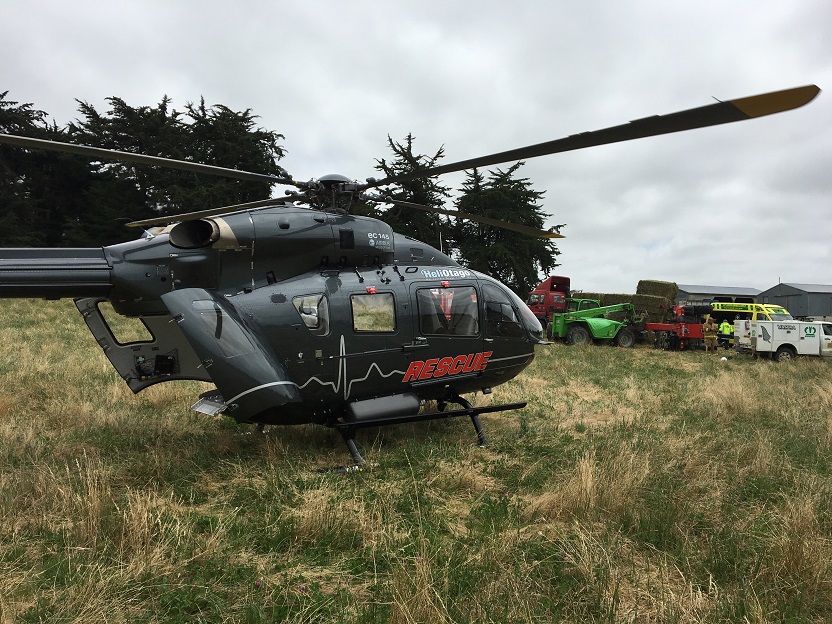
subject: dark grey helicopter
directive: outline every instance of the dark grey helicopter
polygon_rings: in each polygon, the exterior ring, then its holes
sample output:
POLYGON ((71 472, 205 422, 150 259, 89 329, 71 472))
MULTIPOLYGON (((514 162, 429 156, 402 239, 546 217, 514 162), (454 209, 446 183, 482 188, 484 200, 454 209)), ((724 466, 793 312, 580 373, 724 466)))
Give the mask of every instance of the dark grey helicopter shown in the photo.
MULTIPOLYGON (((474 408, 462 395, 490 389, 517 376, 534 358, 534 346, 543 342, 540 322, 511 290, 492 278, 465 268, 432 246, 397 233, 381 220, 349 214, 349 206, 358 200, 394 203, 379 189, 408 180, 640 138, 744 120, 793 109, 810 102, 821 90, 813 85, 727 101, 428 169, 417 173, 359 183, 336 174, 307 182, 193 163, 1 134, 0 142, 22 148, 56 150, 86 156, 292 186, 285 197, 129 224, 146 228, 139 240, 91 249, 0 249, 0 297, 72 298, 105 355, 134 392, 161 382, 183 379, 211 381, 217 389, 203 394, 193 409, 208 414, 224 414, 241 422, 283 425, 318 423, 339 430, 357 466, 364 463, 353 440, 357 428, 460 416, 470 416, 481 444, 486 440, 477 415, 524 407, 525 402, 474 408), (98 307, 108 301, 117 313, 142 320, 152 339, 119 344, 98 307), (425 400, 437 400, 438 412, 419 413, 425 400)), ((561 237, 557 233, 448 210, 435 210, 416 204, 396 202, 417 210, 428 210, 543 237, 561 237)))

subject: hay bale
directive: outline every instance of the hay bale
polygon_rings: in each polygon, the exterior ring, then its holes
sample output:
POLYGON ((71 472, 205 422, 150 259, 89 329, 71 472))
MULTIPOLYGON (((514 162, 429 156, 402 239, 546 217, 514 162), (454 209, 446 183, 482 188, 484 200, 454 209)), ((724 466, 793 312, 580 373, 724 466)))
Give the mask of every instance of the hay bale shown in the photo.
POLYGON ((630 294, 614 293, 603 293, 602 296, 602 305, 605 306, 614 305, 624 303, 631 303, 633 299, 634 295, 630 294))
MULTIPOLYGON (((602 296, 602 306, 608 306, 625 303, 632 303, 634 295, 619 293, 604 293, 602 296)), ((626 315, 624 312, 614 312, 612 313, 607 313, 605 316, 610 319, 623 322, 626 315)))
POLYGON ((605 305, 603 302, 603 294, 595 292, 580 292, 578 293, 573 293, 572 298, 579 299, 592 299, 601 301, 601 305, 605 305))
POLYGON ((646 321, 657 322, 663 322, 667 317, 668 311, 672 306, 675 300, 670 300, 662 296, 651 295, 647 294, 637 294, 633 296, 632 302, 637 312, 647 312, 646 321))
POLYGON ((676 283, 670 282, 651 280, 640 280, 637 285, 636 294, 649 295, 662 297, 675 304, 678 296, 678 287, 676 283))
MULTIPOLYGON (((632 303, 637 314, 647 313, 646 321, 659 322, 665 320, 669 308, 674 304, 664 297, 660 296, 645 294, 603 293, 586 293, 575 294, 575 298, 593 299, 600 300, 602 306, 608 306, 625 303, 632 303)), ((607 313, 608 318, 622 322, 626 313, 621 312, 607 313)))

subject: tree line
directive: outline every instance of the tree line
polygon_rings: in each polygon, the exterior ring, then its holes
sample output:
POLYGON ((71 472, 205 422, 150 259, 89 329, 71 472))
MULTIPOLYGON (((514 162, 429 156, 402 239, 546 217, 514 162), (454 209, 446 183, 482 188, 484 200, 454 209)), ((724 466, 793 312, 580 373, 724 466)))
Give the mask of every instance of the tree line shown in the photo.
MULTIPOLYGON (((0 145, 0 247, 99 247, 129 239, 125 222, 259 200, 270 197, 271 189, 267 182, 242 181, 169 169, 109 161, 93 161, 76 155, 0 145)), ((109 111, 102 113, 89 103, 77 99, 79 118, 63 127, 48 122, 48 114, 29 103, 12 102, 7 91, 0 94, 0 132, 201 163, 279 176, 283 170, 277 163, 285 154, 283 135, 257 126, 257 117, 250 108, 240 112, 218 104, 206 106, 204 98, 177 111, 166 96, 155 106, 132 107, 119 97, 108 98, 109 111)), ((438 247, 468 267, 495 277, 523 296, 538 282, 538 277, 556 268, 559 251, 551 240, 542 240, 511 231, 399 206, 363 205, 357 211, 386 220, 395 230, 438 247)), ((540 202, 544 194, 533 189, 530 181, 517 175, 522 161, 502 170, 470 170, 452 202, 459 211, 543 229, 545 218, 540 202)), ((438 164, 444 155, 442 147, 432 155, 417 154, 412 134, 399 141, 387 138, 390 157, 377 159, 375 168, 386 177, 425 170, 438 164)), ((404 182, 387 194, 395 199, 442 209, 452 197, 452 190, 434 178, 421 177, 404 182)))

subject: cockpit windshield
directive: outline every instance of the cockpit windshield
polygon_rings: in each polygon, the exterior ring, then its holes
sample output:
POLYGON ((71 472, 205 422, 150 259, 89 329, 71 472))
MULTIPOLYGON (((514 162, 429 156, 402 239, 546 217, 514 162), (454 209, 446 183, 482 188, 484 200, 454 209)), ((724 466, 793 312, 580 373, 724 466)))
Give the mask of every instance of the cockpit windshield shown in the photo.
MULTIPOLYGON (((500 290, 506 294, 510 299, 513 306, 517 309, 522 320, 523 327, 525 328, 533 342, 540 343, 544 342, 543 337, 543 329, 538 319, 524 301, 512 291, 504 287, 500 284, 500 290)), ((483 274, 476 273, 483 281, 495 283, 494 280, 483 274)))

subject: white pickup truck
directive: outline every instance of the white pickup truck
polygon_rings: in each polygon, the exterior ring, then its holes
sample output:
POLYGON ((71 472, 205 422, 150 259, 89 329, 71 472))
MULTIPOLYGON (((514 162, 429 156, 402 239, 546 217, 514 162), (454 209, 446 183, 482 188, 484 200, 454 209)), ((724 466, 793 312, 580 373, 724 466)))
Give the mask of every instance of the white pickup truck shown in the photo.
POLYGON ((742 336, 747 337, 750 333, 750 351, 754 354, 772 358, 778 361, 787 360, 802 355, 832 357, 832 322, 818 321, 811 322, 791 320, 769 321, 759 320, 755 321, 735 321, 735 337, 742 336))

